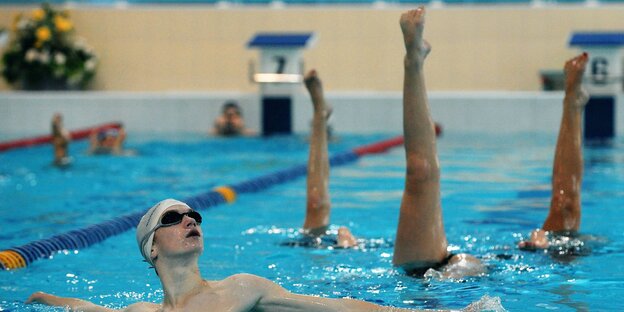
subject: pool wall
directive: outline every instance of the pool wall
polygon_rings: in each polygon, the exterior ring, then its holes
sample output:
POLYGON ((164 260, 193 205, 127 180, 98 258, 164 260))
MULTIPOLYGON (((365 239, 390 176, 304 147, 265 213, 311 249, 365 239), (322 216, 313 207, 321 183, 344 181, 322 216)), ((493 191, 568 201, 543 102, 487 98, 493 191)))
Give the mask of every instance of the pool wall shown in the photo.
MULTIPOLYGON (((151 91, 174 90, 218 92, 224 90, 251 92, 257 87, 248 79, 249 61, 259 59, 259 51, 247 49, 246 44, 255 33, 262 31, 315 31, 318 36, 317 43, 304 52, 305 67, 318 69, 330 91, 372 90, 383 91, 400 91, 402 84, 402 63, 404 51, 398 20, 401 12, 420 4, 391 5, 376 7, 367 5, 303 6, 288 6, 284 9, 256 6, 166 5, 144 5, 121 7, 83 5, 78 1, 68 8, 77 32, 96 52, 100 61, 92 88, 99 91, 151 91)), ((587 6, 581 3, 555 5, 549 1, 540 1, 544 7, 533 7, 529 5, 453 5, 429 8, 426 35, 434 48, 427 64, 427 77, 430 90, 443 91, 465 90, 476 91, 500 90, 527 91, 541 90, 540 70, 561 70, 564 61, 580 51, 568 46, 570 36, 574 31, 609 30, 622 31, 623 4, 587 6)), ((15 14, 22 13, 28 15, 34 6, 3 6, 0 10, 0 25, 10 28, 15 14)), ((0 90, 10 89, 4 81, 0 81, 0 90)))
MULTIPOLYGON (((70 129, 83 128, 111 121, 122 121, 130 133, 162 133, 179 132, 206 133, 226 100, 236 100, 241 104, 246 122, 251 129, 260 130, 261 112, 259 95, 254 93, 219 92, 10 92, 0 92, 0 139, 9 139, 49 133, 50 118, 56 111, 64 114, 66 127, 70 129)), ((559 92, 429 92, 433 119, 440 123, 446 131, 461 132, 518 133, 523 132, 543 132, 556 134, 559 126, 563 93, 559 92)), ((402 132, 401 92, 327 92, 326 97, 335 110, 330 123, 336 133, 382 133, 397 134, 402 132)), ((310 100, 302 90, 293 99, 293 131, 297 133, 308 132, 312 114, 310 100)), ((624 95, 617 98, 616 113, 617 133, 624 134, 624 95)))

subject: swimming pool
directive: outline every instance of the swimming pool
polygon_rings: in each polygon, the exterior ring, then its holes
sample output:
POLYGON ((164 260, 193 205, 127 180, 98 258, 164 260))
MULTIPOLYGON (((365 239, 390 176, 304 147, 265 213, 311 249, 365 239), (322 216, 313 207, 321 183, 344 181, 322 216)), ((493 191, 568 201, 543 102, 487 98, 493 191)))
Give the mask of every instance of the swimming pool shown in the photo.
MULTIPOLYGON (((355 234, 376 246, 359 250, 329 250, 281 247, 280 243, 295 235, 303 220, 305 201, 305 178, 256 193, 241 195, 235 203, 204 210, 205 252, 200 259, 200 268, 206 279, 219 279, 234 273, 247 272, 264 276, 295 292, 332 297, 348 296, 387 305, 416 308, 460 308, 486 295, 500 297, 504 307, 510 310, 621 310, 624 306, 619 299, 624 295, 624 215, 620 209, 624 200, 624 141, 620 138, 610 146, 585 147, 582 232, 598 237, 591 254, 565 263, 539 253, 520 252, 514 247, 517 241, 543 222, 547 212, 552 158, 556 137, 542 134, 511 135, 446 134, 438 143, 442 172, 442 196, 445 225, 450 247, 482 257, 491 269, 487 276, 455 281, 422 280, 402 275, 391 267, 392 247, 402 189, 405 163, 402 149, 398 148, 384 154, 363 157, 353 164, 332 169, 330 189, 333 204, 332 224, 350 226, 355 234)), ((304 162, 307 157, 307 142, 303 137, 250 138, 230 140, 208 139, 195 135, 182 134, 164 139, 144 136, 132 136, 128 145, 140 153, 135 157, 85 157, 86 142, 75 142, 71 147, 75 165, 62 171, 49 166, 51 151, 49 145, 0 154, 1 225, 0 248, 6 248, 149 208, 152 204, 166 197, 186 198, 209 190, 218 185, 234 183, 304 162)), ((50 260, 40 260, 23 269, 0 272, 0 310, 50 310, 40 306, 25 306, 21 303, 32 291, 41 290, 64 296, 78 297, 116 308, 141 300, 159 302, 163 297, 157 277, 142 261, 132 230, 83 250, 59 253, 50 260)), ((345 136, 330 145, 330 152, 338 152, 386 138, 381 135, 345 136)))

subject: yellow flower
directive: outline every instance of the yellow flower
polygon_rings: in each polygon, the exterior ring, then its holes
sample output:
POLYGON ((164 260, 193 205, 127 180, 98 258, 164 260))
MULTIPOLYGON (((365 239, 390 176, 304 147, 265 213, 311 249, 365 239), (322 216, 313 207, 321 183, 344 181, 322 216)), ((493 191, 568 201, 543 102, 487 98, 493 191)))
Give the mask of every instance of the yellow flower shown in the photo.
POLYGON ((37 40, 40 42, 44 42, 50 39, 51 35, 51 33, 48 27, 44 26, 40 26, 42 27, 37 28, 36 33, 37 40))
POLYGON ((65 32, 71 30, 72 26, 72 23, 66 18, 62 16, 58 15, 54 17, 54 23, 57 31, 61 32, 65 32))
POLYGON ((34 20, 39 21, 43 20, 45 17, 45 11, 42 9, 40 8, 33 10, 32 15, 34 20))

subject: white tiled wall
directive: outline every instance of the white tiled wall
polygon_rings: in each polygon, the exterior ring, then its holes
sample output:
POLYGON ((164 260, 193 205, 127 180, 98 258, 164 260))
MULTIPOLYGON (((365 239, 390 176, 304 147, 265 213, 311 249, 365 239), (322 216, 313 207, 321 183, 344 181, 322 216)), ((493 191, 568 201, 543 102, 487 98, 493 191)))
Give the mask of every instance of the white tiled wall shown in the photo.
POLYGON ((123 122, 128 132, 200 132, 207 133, 215 117, 219 115, 222 104, 228 100, 236 100, 240 105, 249 127, 256 129, 260 127, 258 96, 254 94, 246 94, 233 92, 211 93, 151 93, 119 92, 47 92, 41 93, 9 92, 0 94, 0 133, 4 138, 27 135, 44 134, 49 132, 51 116, 57 111, 64 115, 65 126, 70 130, 90 127, 97 124, 115 121, 123 122))
MULTIPOLYGON (((0 138, 4 139, 48 133, 52 114, 60 111, 65 117, 66 127, 70 129, 86 128, 97 124, 114 121, 122 121, 129 132, 207 132, 224 102, 228 100, 237 100, 242 107, 245 119, 250 128, 259 130, 261 120, 260 97, 255 93, 221 92, 217 93, 189 92, 138 93, 134 92, 51 92, 37 93, 27 92, 0 92, 0 138)), ((558 92, 431 92, 429 95, 433 119, 441 124, 446 131, 511 133, 535 131, 557 133, 559 124, 563 94, 558 92)), ((326 94, 327 100, 335 109, 330 122, 337 133, 402 133, 401 92, 331 92, 326 94)), ((311 102, 302 89, 293 99, 293 118, 294 132, 308 132, 312 113, 311 102)), ((617 131, 624 134, 624 96, 619 96, 616 112, 617 131)))

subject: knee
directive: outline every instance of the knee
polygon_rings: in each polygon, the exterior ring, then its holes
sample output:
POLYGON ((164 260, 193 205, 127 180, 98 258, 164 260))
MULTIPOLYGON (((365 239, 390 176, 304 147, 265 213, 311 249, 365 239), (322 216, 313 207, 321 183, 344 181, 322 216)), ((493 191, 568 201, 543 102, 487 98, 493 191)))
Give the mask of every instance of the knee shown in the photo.
POLYGON ((411 184, 415 183, 419 183, 438 180, 440 175, 439 170, 439 164, 436 158, 428 159, 424 157, 416 156, 408 156, 407 161, 407 165, 406 178, 407 182, 411 184))

